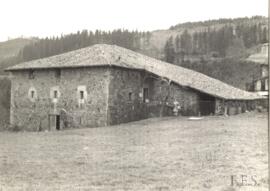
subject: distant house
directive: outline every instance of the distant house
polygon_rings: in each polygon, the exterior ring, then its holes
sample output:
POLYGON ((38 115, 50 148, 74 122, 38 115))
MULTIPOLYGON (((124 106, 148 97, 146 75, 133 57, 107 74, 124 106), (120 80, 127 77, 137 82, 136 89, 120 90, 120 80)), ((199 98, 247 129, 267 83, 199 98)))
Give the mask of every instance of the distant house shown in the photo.
POLYGON ((6 69, 10 72, 12 81, 11 90, 11 105, 10 114, 11 124, 20 126, 28 130, 50 130, 81 126, 94 127, 111 125, 133 121, 155 116, 162 116, 171 115, 174 101, 178 101, 181 107, 180 115, 197 115, 234 114, 254 109, 254 102, 262 97, 254 93, 241 90, 197 72, 164 62, 140 54, 114 45, 100 44, 59 55, 23 63, 6 69))
POLYGON ((252 55, 246 60, 251 61, 261 64, 260 65, 260 76, 257 78, 255 78, 250 82, 246 84, 246 89, 249 91, 257 92, 260 95, 268 97, 269 83, 269 76, 268 53, 268 43, 264 44, 263 44, 258 52, 258 53, 252 55))
POLYGON ((250 61, 263 64, 268 64, 268 48, 269 44, 267 43, 265 43, 261 45, 258 49, 256 53, 250 55, 247 59, 247 61, 250 61))
POLYGON ((253 79, 253 81, 249 83, 247 83, 247 90, 249 91, 256 92, 260 95, 269 97, 268 96, 269 84, 268 66, 269 65, 262 64, 260 68, 261 70, 260 76, 257 78, 253 79))

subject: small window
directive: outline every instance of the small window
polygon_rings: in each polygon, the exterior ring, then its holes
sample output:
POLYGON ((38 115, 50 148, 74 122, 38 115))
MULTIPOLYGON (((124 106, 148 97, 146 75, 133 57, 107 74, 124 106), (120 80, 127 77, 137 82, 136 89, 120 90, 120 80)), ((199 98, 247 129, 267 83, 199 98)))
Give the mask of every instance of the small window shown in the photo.
POLYGON ((31 98, 33 99, 35 96, 35 91, 32 90, 31 93, 31 98))
POLYGON ((132 92, 129 92, 128 98, 130 102, 131 100, 132 102, 132 92))
POLYGON ((61 70, 60 69, 56 69, 55 72, 55 76, 57 79, 61 78, 61 70))
POLYGON ((56 103, 61 96, 60 90, 58 89, 60 89, 59 86, 54 86, 50 88, 50 93, 49 93, 51 101, 55 103, 56 103))
POLYGON ((32 103, 33 102, 37 99, 37 92, 35 88, 33 87, 31 87, 28 91, 28 97, 32 103))
POLYGON ((80 105, 84 105, 86 103, 87 99, 87 93, 86 86, 82 85, 81 85, 77 87, 77 97, 79 105, 80 107, 80 105))
POLYGON ((29 79, 34 79, 35 75, 34 77, 34 70, 30 70, 29 73, 29 79))
POLYGON ((84 91, 80 91, 80 98, 81 100, 84 99, 84 91))
POLYGON ((56 90, 54 90, 54 98, 58 98, 58 91, 56 90))

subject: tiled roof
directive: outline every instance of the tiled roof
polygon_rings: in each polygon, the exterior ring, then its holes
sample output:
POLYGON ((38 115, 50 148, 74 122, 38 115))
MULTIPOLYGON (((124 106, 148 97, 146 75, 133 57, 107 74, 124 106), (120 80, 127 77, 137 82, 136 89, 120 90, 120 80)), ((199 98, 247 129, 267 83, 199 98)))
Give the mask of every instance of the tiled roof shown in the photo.
POLYGON ((20 70, 35 69, 60 68, 90 67, 93 66, 115 66, 132 69, 140 69, 168 79, 182 86, 189 87, 196 90, 210 95, 228 100, 248 100, 259 99, 263 98, 256 93, 249 92, 236 88, 218 80, 210 77, 198 72, 178 66, 161 61, 115 45, 98 44, 92 46, 58 55, 46 58, 25 62, 6 69, 8 71, 20 70))

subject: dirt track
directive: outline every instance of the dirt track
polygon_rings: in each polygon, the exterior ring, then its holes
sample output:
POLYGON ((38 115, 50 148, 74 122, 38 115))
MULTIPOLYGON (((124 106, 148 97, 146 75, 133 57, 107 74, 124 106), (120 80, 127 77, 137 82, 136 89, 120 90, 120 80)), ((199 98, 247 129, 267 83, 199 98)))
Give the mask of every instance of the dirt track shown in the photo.
POLYGON ((207 117, 201 120, 190 120, 184 117, 172 118, 152 119, 111 127, 84 129, 68 130, 59 132, 23 133, 12 133, 4 132, 0 133, 0 190, 139 190, 209 190, 216 191, 253 190, 267 190, 268 173, 267 136, 267 114, 253 113, 247 113, 230 117, 207 117))

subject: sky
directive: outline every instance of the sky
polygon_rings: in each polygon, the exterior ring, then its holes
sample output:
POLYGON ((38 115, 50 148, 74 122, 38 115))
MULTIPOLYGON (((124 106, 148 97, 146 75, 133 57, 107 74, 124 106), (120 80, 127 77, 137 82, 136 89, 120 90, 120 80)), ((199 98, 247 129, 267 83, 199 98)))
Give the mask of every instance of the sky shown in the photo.
POLYGON ((94 30, 98 29, 103 30, 124 29, 144 31, 151 31, 161 29, 168 29, 170 26, 185 22, 199 21, 222 18, 232 18, 259 15, 268 16, 268 0, 2 0, 0 3, 0 41, 4 41, 10 38, 25 37, 46 37, 59 36, 63 34, 73 33, 83 29, 94 30))

